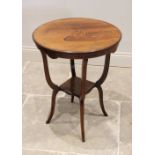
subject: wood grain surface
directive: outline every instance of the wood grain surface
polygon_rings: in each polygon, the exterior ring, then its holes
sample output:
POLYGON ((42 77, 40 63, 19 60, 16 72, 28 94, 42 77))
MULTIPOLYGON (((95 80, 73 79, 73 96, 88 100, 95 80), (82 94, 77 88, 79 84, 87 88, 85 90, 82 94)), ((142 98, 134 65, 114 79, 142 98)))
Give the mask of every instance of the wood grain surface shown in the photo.
POLYGON ((112 46, 118 44, 121 38, 121 33, 119 29, 111 24, 108 23, 100 20, 95 19, 81 18, 67 18, 65 19, 61 19, 52 21, 42 25, 36 29, 33 33, 33 39, 37 46, 53 51, 56 51, 64 53, 87 53, 94 52, 106 49, 112 46))
POLYGON ((53 90, 52 98, 51 103, 51 109, 46 123, 49 124, 54 114, 55 108, 56 95, 60 90, 65 92, 71 95, 71 102, 74 102, 74 96, 79 97, 80 101, 80 117, 81 129, 82 141, 85 142, 84 116, 84 103, 85 95, 91 91, 94 87, 98 88, 101 109, 104 115, 104 116, 108 116, 104 106, 103 97, 103 91, 101 85, 105 80, 107 76, 109 68, 110 58, 110 54, 116 51, 118 45, 121 38, 121 33, 119 29, 111 24, 100 20, 84 18, 68 18, 64 19, 61 19, 49 22, 38 27, 33 33, 33 39, 37 47, 39 48, 42 55, 44 67, 45 76, 48 84, 53 90), (55 59, 59 57, 64 58, 70 59, 72 77, 61 85, 59 86, 52 82, 51 77, 50 79, 50 74, 47 61, 47 54, 51 58, 55 59), (101 55, 105 55, 105 63, 104 67, 103 72, 99 80, 94 83, 86 79, 88 58, 96 57, 101 55), (74 59, 82 59, 82 78, 77 77, 75 72, 74 59))

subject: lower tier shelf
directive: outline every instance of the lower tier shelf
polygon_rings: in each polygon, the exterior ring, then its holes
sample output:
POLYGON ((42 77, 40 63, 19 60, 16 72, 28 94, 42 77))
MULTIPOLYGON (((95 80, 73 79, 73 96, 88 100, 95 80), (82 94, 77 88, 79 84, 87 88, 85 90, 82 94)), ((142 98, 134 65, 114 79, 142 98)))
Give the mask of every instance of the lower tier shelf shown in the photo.
MULTIPOLYGON (((75 96, 80 97, 81 85, 81 78, 77 77, 72 77, 74 78, 71 78, 65 82, 61 85, 60 84, 60 89, 68 94, 72 95, 73 94, 75 96)), ((90 90, 94 88, 95 85, 96 84, 90 81, 86 80, 85 90, 85 94, 88 94, 86 93, 90 92, 90 90)))

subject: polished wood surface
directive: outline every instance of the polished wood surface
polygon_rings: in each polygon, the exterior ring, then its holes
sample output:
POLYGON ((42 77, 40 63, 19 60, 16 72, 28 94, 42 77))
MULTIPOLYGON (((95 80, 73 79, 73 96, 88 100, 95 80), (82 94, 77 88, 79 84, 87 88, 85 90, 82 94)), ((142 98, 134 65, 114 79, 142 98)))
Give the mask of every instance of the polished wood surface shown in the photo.
MULTIPOLYGON (((75 76, 76 78, 75 66, 74 59, 72 59, 71 58, 70 63, 71 71, 73 80, 74 78, 75 76)), ((71 89, 72 87, 71 91, 73 92, 74 86, 74 82, 72 79, 72 84, 71 89)), ((72 104, 74 101, 74 94, 72 94, 71 99, 72 104)))
POLYGON ((84 105, 85 95, 90 92, 93 88, 97 88, 99 94, 99 98, 100 106, 104 116, 108 116, 104 106, 103 97, 103 91, 101 86, 105 80, 107 76, 109 68, 110 61, 110 57, 111 53, 115 52, 117 48, 121 38, 121 33, 119 29, 111 24, 106 22, 94 19, 82 18, 68 18, 66 19, 61 19, 49 22, 37 28, 33 33, 33 39, 36 45, 40 51, 42 55, 44 68, 45 77, 48 84, 53 90, 51 102, 51 107, 48 118, 46 122, 48 124, 51 120, 54 114, 56 101, 56 96, 59 91, 62 91, 70 95, 71 95, 71 102, 74 102, 74 96, 78 97, 80 101, 80 117, 81 129, 82 141, 85 141, 84 116, 84 105), (70 59, 70 65, 72 77, 65 82, 59 86, 54 83, 51 78, 48 65, 47 56, 54 59, 59 57, 64 58, 70 59), (88 81, 86 77, 87 73, 87 68, 88 58, 92 58, 94 57, 101 56, 105 54, 105 62, 102 75, 99 79, 95 82, 88 81), (82 59, 82 69, 81 78, 76 75, 74 59, 82 59))
POLYGON ((84 103, 86 92, 85 94, 86 87, 86 83, 87 71, 87 67, 88 59, 83 59, 82 62, 82 69, 81 76, 82 74, 81 80, 82 78, 81 82, 80 93, 80 117, 81 129, 82 141, 85 142, 85 134, 84 119, 84 103))
MULTIPOLYGON (((72 95, 72 94, 77 97, 80 97, 81 93, 81 80, 82 82, 81 78, 77 77, 72 77, 74 78, 71 78, 65 82, 61 85, 60 84, 60 89, 70 95, 72 95)), ((85 88, 85 92, 86 94, 90 92, 90 91, 94 86, 96 84, 90 81, 86 80, 85 88)))
MULTIPOLYGON (((91 53, 99 51, 103 52, 104 50, 113 46, 116 46, 119 42, 121 38, 121 33, 119 29, 111 24, 108 23, 100 20, 95 19, 83 18, 67 18, 65 19, 61 19, 52 21, 42 25, 35 30, 33 34, 33 39, 34 41, 40 49, 44 49, 48 50, 48 53, 52 52, 55 53, 57 52, 61 54, 65 54, 64 53, 68 54, 72 53, 73 54, 82 54, 91 53)), ((110 51, 113 52, 115 51, 110 51)))

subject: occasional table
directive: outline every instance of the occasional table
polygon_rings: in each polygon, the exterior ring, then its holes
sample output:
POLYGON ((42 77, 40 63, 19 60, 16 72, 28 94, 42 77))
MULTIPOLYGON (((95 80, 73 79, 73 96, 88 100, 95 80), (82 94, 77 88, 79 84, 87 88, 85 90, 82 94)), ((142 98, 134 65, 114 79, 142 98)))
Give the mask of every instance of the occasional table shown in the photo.
POLYGON ((33 33, 33 39, 36 45, 42 54, 45 76, 48 84, 53 90, 50 113, 46 122, 48 124, 52 118, 55 110, 55 104, 56 96, 59 91, 62 91, 70 95, 71 95, 71 102, 74 102, 74 96, 78 97, 80 102, 80 115, 81 129, 82 141, 85 142, 84 118, 84 105, 85 95, 90 92, 93 88, 97 88, 99 94, 100 106, 104 116, 108 116, 104 106, 103 99, 103 91, 101 85, 105 80, 107 76, 109 68, 110 58, 111 53, 115 52, 117 48, 121 38, 121 33, 119 29, 113 25, 109 23, 99 20, 95 19, 83 18, 66 18, 64 19, 60 19, 49 22, 42 25, 37 28, 33 33), (59 86, 52 82, 49 72, 49 69, 47 60, 47 56, 53 59, 60 58, 70 59, 70 62, 72 77, 65 82, 59 86), (104 65, 103 72, 100 78, 95 82, 88 81, 86 78, 87 74, 87 67, 88 59, 101 56, 105 54, 105 60, 104 65), (81 78, 76 76, 75 66, 74 59, 82 59, 82 71, 81 78))

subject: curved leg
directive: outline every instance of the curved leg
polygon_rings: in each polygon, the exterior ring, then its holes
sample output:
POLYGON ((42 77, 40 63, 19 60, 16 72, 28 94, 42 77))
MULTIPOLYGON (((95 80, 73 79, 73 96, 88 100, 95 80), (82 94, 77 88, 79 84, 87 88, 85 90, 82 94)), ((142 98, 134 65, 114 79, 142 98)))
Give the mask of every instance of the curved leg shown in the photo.
POLYGON ((98 90, 99 95, 100 105, 102 111, 104 115, 104 116, 108 116, 108 115, 105 109, 103 99, 103 91, 101 87, 102 84, 105 80, 107 76, 109 70, 110 58, 110 54, 106 54, 105 58, 105 62, 103 72, 100 78, 95 84, 95 86, 98 90))
POLYGON ((51 108, 48 118, 46 122, 46 124, 49 124, 53 116, 55 109, 55 104, 56 96, 59 90, 58 89, 54 89, 53 91, 51 103, 51 108))
POLYGON ((41 52, 43 60, 44 70, 46 80, 48 84, 53 90, 52 98, 51 103, 51 110, 49 114, 48 118, 46 122, 46 124, 50 123, 50 121, 54 113, 55 106, 55 102, 56 94, 58 93, 59 89, 59 87, 55 84, 53 83, 50 77, 48 63, 46 54, 42 51, 41 52))
POLYGON ((95 86, 100 86, 105 80, 107 76, 109 70, 110 58, 110 54, 107 54, 105 57, 105 62, 103 72, 100 78, 95 84, 95 86))
POLYGON ((85 136, 84 123, 84 99, 83 99, 81 100, 80 101, 80 116, 81 128, 82 142, 85 142, 85 136))
MULTIPOLYGON (((70 64, 71 70, 72 78, 76 77, 75 66, 74 59, 72 59, 70 60, 70 64)), ((74 95, 72 93, 71 97, 71 101, 73 104, 74 100, 74 95)), ((74 89, 74 86, 72 84, 72 89, 74 89)))
POLYGON ((41 51, 43 62, 44 67, 44 71, 46 79, 47 82, 49 86, 53 89, 59 88, 58 87, 58 86, 52 82, 51 78, 50 77, 48 64, 47 59, 47 57, 45 53, 41 51))
POLYGON ((83 59, 82 64, 82 76, 81 85, 81 89, 80 104, 80 117, 81 127, 82 141, 85 142, 85 138, 84 123, 84 106, 85 92, 85 86, 86 80, 87 66, 88 59, 83 59))
POLYGON ((108 115, 105 109, 103 99, 103 91, 101 87, 102 86, 99 86, 95 88, 99 89, 98 90, 99 94, 100 106, 102 111, 104 115, 104 116, 108 116, 108 115))

